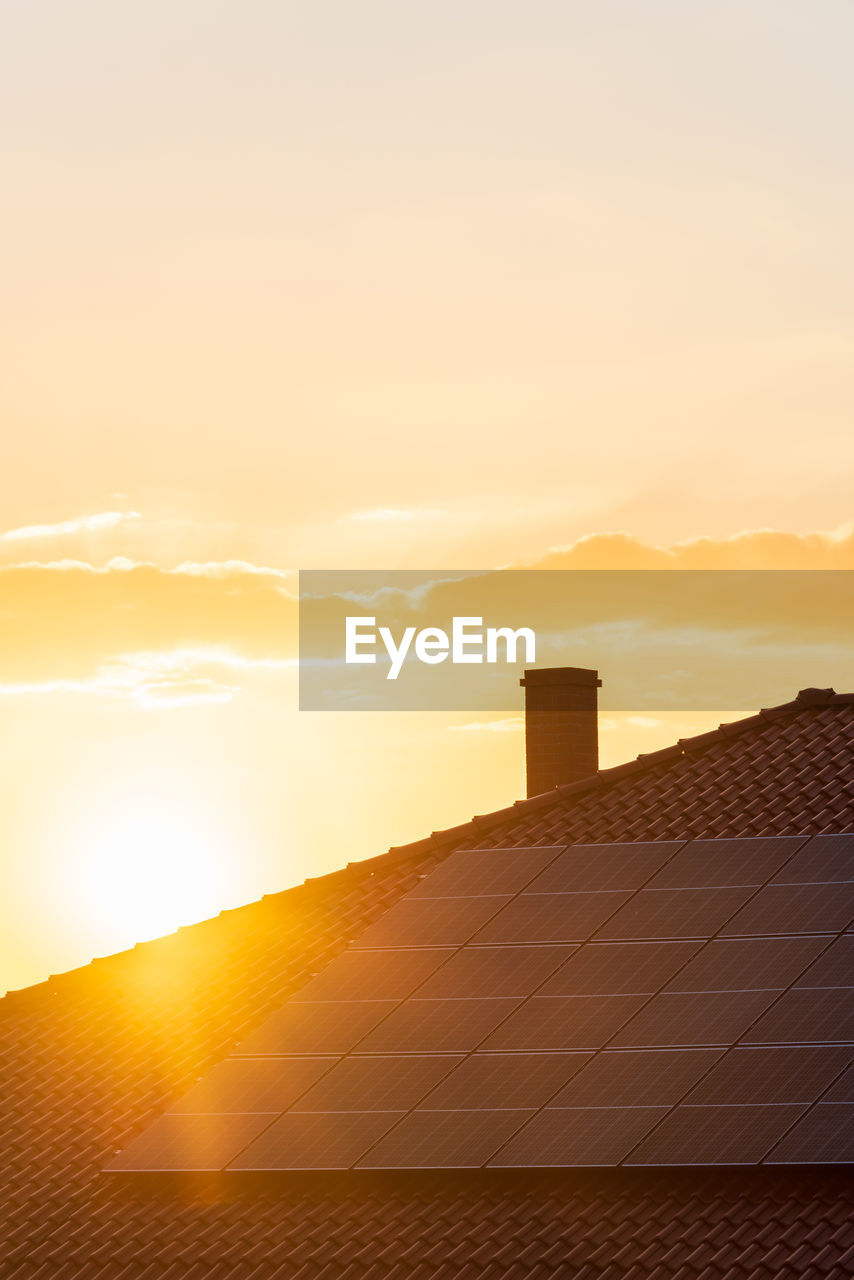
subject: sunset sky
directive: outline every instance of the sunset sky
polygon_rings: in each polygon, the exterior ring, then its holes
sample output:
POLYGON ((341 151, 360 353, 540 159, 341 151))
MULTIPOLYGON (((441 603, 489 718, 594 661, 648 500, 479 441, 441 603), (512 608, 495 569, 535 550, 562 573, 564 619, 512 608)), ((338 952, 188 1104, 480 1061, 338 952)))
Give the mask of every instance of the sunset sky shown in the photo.
MULTIPOLYGON (((841 0, 687 0, 348 2, 12 0, 0 44, 3 232, 0 529, 0 989, 22 985, 514 800, 524 793, 521 711, 499 716, 297 712, 294 598, 298 568, 490 568, 500 566, 770 568, 854 568, 854 284, 851 66, 854 8, 841 0)), ((725 719, 725 715, 609 715, 600 738, 605 765, 725 719)))

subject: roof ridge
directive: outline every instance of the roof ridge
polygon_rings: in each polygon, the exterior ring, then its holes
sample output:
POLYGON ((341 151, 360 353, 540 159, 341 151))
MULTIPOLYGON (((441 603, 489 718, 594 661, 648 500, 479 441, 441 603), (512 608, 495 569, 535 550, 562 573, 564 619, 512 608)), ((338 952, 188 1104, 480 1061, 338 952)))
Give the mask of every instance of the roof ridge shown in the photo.
POLYGON ((838 693, 832 689, 805 688, 799 691, 793 700, 720 725, 715 729, 685 738, 654 752, 642 753, 632 760, 601 770, 585 779, 563 784, 538 795, 517 800, 511 804, 448 828, 437 830, 422 838, 399 846, 392 846, 385 852, 372 857, 349 862, 344 866, 235 907, 222 910, 215 915, 183 926, 168 934, 136 943, 132 947, 102 956, 23 988, 13 989, 0 998, 0 1003, 47 993, 80 977, 96 966, 158 947, 191 930, 201 930, 215 922, 284 899, 324 892, 336 884, 372 877, 378 870, 444 850, 481 831, 488 831, 523 813, 547 809, 569 798, 605 788, 627 777, 639 775, 669 761, 674 761, 691 752, 704 750, 723 738, 739 736, 762 725, 769 720, 835 706, 854 706, 854 693, 838 693))

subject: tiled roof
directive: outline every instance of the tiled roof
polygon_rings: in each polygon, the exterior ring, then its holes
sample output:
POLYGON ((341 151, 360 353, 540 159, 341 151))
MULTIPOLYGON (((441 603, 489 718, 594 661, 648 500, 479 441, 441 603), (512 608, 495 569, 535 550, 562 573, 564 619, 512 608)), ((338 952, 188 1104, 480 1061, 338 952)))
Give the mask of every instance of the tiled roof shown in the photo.
POLYGON ((637 1176, 548 1178, 543 1182, 439 1179, 408 1185, 309 1185, 285 1195, 267 1187, 229 1201, 190 1200, 181 1190, 139 1191, 105 1180, 99 1167, 245 1035, 456 846, 510 845, 854 830, 854 697, 813 690, 785 706, 454 829, 41 984, 0 1001, 0 1105, 4 1109, 3 1180, 7 1274, 19 1276, 368 1276, 546 1276, 570 1270, 572 1275, 831 1276, 850 1274, 854 1245, 849 1174, 727 1172, 696 1179, 637 1176))

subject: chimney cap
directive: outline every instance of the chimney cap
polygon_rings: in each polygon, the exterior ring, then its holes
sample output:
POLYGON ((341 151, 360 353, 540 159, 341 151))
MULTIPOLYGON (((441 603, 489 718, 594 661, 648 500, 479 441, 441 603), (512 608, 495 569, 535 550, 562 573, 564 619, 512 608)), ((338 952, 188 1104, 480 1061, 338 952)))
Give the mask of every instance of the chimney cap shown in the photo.
POLYGON ((593 687, 601 687, 602 683, 597 670, 574 667, 558 667, 556 668, 538 668, 526 670, 520 681, 521 687, 553 685, 593 687))

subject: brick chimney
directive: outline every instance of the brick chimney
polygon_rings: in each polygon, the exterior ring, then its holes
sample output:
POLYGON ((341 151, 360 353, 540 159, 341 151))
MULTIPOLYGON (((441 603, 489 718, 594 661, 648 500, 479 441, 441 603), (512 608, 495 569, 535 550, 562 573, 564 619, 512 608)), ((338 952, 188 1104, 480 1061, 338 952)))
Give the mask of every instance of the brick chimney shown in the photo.
POLYGON ((525 690, 525 720, 527 796, 538 795, 560 784, 577 781, 596 773, 598 769, 598 736, 597 691, 602 683, 596 670, 564 667, 526 670, 520 684, 525 690))

